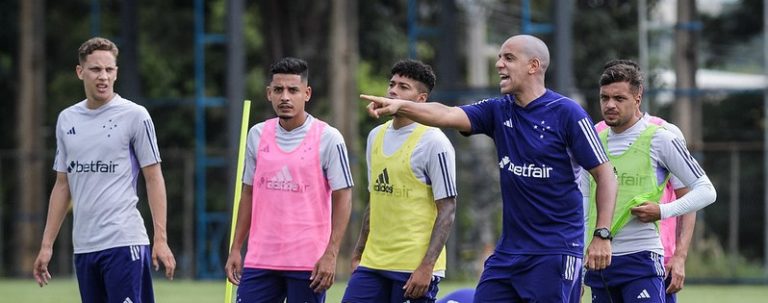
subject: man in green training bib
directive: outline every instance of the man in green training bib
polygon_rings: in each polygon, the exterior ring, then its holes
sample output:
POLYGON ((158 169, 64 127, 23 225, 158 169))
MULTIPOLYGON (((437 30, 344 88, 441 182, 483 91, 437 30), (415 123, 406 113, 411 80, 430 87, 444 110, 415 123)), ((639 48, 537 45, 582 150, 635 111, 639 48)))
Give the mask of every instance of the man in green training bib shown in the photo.
MULTIPOLYGON (((599 137, 614 168, 619 186, 613 220, 609 230, 596 230, 595 235, 612 239, 612 263, 604 270, 587 270, 584 283, 592 288, 592 302, 665 302, 663 249, 657 225, 658 220, 681 215, 698 210, 714 202, 716 197, 716 191, 702 168, 690 154, 683 141, 671 132, 643 118, 640 108, 643 89, 643 77, 636 63, 628 60, 615 60, 607 63, 600 80, 600 102, 601 112, 606 124, 611 127, 599 132, 599 137), (691 190, 685 196, 666 204, 658 204, 663 190, 672 174, 691 190)), ((582 190, 587 191, 586 182, 590 183, 589 192, 584 194, 590 201, 594 199, 594 181, 583 175, 582 190)), ((587 231, 595 226, 594 209, 589 210, 587 231)))

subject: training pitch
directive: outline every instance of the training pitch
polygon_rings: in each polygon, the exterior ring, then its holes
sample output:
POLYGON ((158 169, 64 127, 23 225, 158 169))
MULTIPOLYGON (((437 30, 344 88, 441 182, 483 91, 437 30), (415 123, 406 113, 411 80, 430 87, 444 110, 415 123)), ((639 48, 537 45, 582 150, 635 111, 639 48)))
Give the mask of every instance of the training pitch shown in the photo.
MULTIPOLYGON (((0 302, 26 302, 47 303, 80 302, 76 281, 72 278, 55 277, 47 287, 40 288, 33 279, 22 280, 18 279, 0 279, 0 302)), ((155 289, 156 301, 160 303, 223 303, 225 286, 224 281, 201 281, 183 280, 167 281, 161 278, 155 278, 155 289)), ((693 302, 697 303, 734 302, 752 303, 765 302, 768 297, 768 285, 687 285, 678 297, 678 301, 682 303, 693 302)), ((466 287, 475 287, 474 282, 461 283, 457 282, 445 281, 440 284, 440 294, 446 294, 454 290, 466 287)), ((337 282, 328 293, 326 301, 330 303, 340 302, 345 286, 345 282, 337 282)), ((582 302, 589 302, 587 293, 582 302)))

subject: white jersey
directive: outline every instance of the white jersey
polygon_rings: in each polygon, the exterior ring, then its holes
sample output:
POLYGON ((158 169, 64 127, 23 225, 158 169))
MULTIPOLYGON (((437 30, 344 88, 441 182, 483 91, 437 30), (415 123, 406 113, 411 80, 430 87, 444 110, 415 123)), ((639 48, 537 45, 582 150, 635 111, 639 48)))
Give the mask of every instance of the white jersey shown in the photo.
MULTIPOLYGON (((322 169, 332 191, 333 190, 348 188, 353 186, 353 180, 350 172, 349 163, 346 146, 343 138, 340 132, 329 125, 325 127, 321 136, 320 148, 319 152, 322 169)), ((261 121, 250 129, 247 137, 244 173, 243 174, 242 183, 249 185, 253 185, 253 175, 255 171, 257 155, 261 135, 263 131, 265 123, 261 121)), ((307 114, 307 118, 304 124, 295 129, 288 131, 281 127, 278 122, 276 129, 276 141, 282 150, 291 151, 297 147, 304 139, 307 133, 310 129, 311 123, 316 119, 311 115, 307 114)))
MULTIPOLYGON (((713 189, 711 183, 706 176, 704 171, 697 162, 689 153, 683 140, 674 133, 664 128, 660 128, 655 132, 651 141, 650 156, 652 165, 657 177, 657 184, 661 184, 669 172, 681 182, 683 186, 693 187, 695 182, 706 183, 713 189)), ((663 255, 663 247, 657 230, 653 223, 642 223, 634 217, 614 236, 612 243, 612 255, 624 255, 644 251, 651 251, 663 255)), ((648 119, 640 119, 636 124, 619 134, 615 133, 608 127, 608 133, 606 151, 612 155, 618 155, 626 151, 638 137, 651 123, 648 119)), ((589 201, 588 196, 588 190, 589 175, 583 173, 581 183, 587 190, 582 192, 585 197, 585 201, 589 201)), ((686 212, 696 210, 709 204, 705 202, 697 205, 691 205, 686 212)))
MULTIPOLYGON (((686 145, 686 141, 682 132, 677 126, 665 120, 660 126, 669 131, 679 138, 682 142, 685 147, 686 145)), ((686 187, 677 177, 673 175, 670 179, 669 183, 670 182, 675 190, 680 189, 686 187)), ((650 122, 651 115, 644 113, 642 119, 646 121, 650 122)))
POLYGON ((66 173, 73 202, 73 240, 75 253, 87 253, 116 247, 134 245, 148 245, 149 241, 142 217, 136 207, 138 199, 136 187, 140 168, 161 162, 158 149, 154 126, 150 116, 145 108, 115 94, 112 100, 97 109, 87 109, 85 100, 63 110, 59 115, 56 127, 57 149, 53 169, 58 172, 66 173))
MULTIPOLYGON (((432 186, 433 195, 435 200, 457 196, 455 176, 455 152, 451 143, 442 131, 437 128, 429 128, 422 136, 414 149, 410 160, 413 173, 416 178, 424 183, 432 186)), ((416 128, 417 123, 413 123, 395 130, 391 123, 384 134, 383 153, 388 156, 396 152, 416 128)), ((370 168, 371 154, 373 143, 378 133, 387 124, 382 124, 373 129, 368 135, 366 153, 366 158, 368 165, 368 186, 369 193, 372 179, 370 168)))

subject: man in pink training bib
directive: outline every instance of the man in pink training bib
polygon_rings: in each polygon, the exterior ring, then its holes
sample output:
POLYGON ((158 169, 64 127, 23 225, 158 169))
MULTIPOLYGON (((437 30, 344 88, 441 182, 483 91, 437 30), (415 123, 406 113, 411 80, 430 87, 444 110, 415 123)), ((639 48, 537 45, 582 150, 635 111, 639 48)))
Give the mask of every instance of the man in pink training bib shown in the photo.
POLYGON ((253 126, 248 132, 242 194, 233 244, 225 268, 228 279, 239 287, 237 291, 237 303, 273 302, 324 302, 325 292, 334 282, 336 263, 341 241, 350 216, 352 179, 344 140, 339 131, 306 112, 305 105, 310 99, 312 90, 308 83, 308 67, 304 60, 293 58, 284 58, 273 64, 270 69, 271 81, 267 89, 267 96, 278 116, 253 126), (244 261, 241 255, 242 245, 247 236, 248 246, 244 261))

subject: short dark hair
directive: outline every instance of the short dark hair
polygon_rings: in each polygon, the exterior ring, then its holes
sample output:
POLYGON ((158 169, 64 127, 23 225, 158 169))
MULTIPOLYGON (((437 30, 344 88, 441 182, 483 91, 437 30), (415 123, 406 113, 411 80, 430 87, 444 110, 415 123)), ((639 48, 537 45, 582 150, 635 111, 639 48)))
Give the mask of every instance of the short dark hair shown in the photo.
POLYGON ((434 87, 436 80, 435 74, 430 66, 420 61, 411 59, 406 59, 398 62, 392 67, 390 76, 398 75, 412 79, 424 84, 427 90, 428 94, 434 87))
POLYGON ((300 75, 303 82, 307 82, 308 78, 308 66, 307 62, 301 59, 290 57, 286 57, 277 61, 271 65, 270 70, 270 78, 276 74, 289 74, 300 75))
POLYGON ((99 37, 94 37, 84 42, 79 48, 78 51, 78 55, 79 65, 86 61, 86 57, 91 54, 95 51, 99 50, 110 51, 114 55, 115 59, 117 58, 119 51, 117 46, 111 41, 105 38, 99 37))
POLYGON ((628 82, 632 90, 636 93, 643 85, 643 75, 638 64, 632 60, 622 59, 608 61, 604 66, 604 70, 601 76, 599 84, 602 86, 618 82, 628 82))

